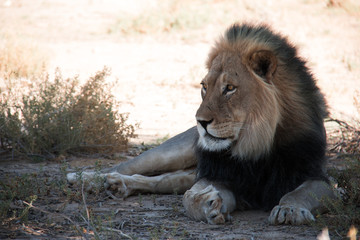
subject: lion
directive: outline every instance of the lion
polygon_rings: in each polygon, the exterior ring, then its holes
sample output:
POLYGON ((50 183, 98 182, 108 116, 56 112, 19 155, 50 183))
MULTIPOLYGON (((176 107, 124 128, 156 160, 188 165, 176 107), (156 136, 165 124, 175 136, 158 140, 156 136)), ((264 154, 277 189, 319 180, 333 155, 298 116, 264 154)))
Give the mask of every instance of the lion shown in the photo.
MULTIPOLYGON (((106 179, 105 185, 125 197, 138 192, 169 193, 184 193, 183 202, 187 215, 194 220, 204 221, 210 224, 221 224, 231 220, 231 213, 236 210, 259 209, 270 211, 269 222, 273 224, 303 224, 314 220, 314 213, 323 211, 322 198, 335 198, 325 171, 326 136, 323 119, 327 116, 327 108, 324 98, 306 64, 297 54, 297 49, 283 36, 273 31, 267 25, 241 24, 237 23, 230 27, 210 51, 206 64, 208 72, 201 82, 202 103, 196 113, 197 125, 133 159, 109 169, 101 175, 106 179)), ((89 172, 83 174, 83 178, 91 180, 95 173, 89 172)), ((69 173, 68 178, 69 182, 77 181, 75 173, 69 173)))

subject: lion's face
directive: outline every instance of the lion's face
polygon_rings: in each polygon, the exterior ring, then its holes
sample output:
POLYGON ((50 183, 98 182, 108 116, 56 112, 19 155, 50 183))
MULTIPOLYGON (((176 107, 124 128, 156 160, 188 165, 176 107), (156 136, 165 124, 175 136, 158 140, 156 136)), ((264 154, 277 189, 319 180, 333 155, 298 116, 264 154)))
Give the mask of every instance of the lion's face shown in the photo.
POLYGON ((253 97, 250 93, 255 91, 258 86, 251 78, 249 73, 241 62, 241 59, 237 56, 224 53, 219 55, 215 58, 209 71, 201 83, 202 87, 201 93, 203 101, 196 114, 197 124, 201 139, 201 145, 205 148, 211 150, 220 150, 228 148, 238 138, 241 131, 245 126, 246 117, 250 107, 253 97))
POLYGON ((200 136, 198 144, 206 150, 215 151, 230 149, 233 155, 241 157, 252 157, 256 158, 268 151, 275 133, 276 126, 280 119, 279 109, 273 84, 270 83, 272 79, 272 73, 275 71, 274 62, 272 62, 271 53, 261 54, 255 53, 250 56, 243 56, 226 51, 216 54, 210 62, 209 71, 201 83, 202 87, 201 93, 203 100, 196 114, 198 132, 200 136))

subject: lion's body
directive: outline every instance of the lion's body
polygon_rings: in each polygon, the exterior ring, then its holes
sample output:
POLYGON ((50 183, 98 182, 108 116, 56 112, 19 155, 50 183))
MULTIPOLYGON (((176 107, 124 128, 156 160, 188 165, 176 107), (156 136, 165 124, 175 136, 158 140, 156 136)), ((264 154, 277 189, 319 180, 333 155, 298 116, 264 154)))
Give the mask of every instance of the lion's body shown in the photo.
MULTIPOLYGON (((185 192, 183 203, 189 216, 198 220, 205 220, 211 223, 222 223, 230 218, 229 213, 236 209, 252 208, 269 210, 275 206, 269 218, 271 223, 290 223, 297 224, 313 220, 312 211, 321 207, 320 197, 333 197, 324 172, 326 140, 323 120, 326 115, 326 108, 324 100, 305 64, 297 55, 296 50, 285 38, 272 32, 266 26, 236 25, 230 28, 210 52, 207 63, 208 73, 202 82, 202 93, 203 101, 196 114, 197 129, 192 128, 129 162, 117 166, 105 174, 108 185, 127 196, 137 190, 151 192, 185 192), (151 174, 179 170, 178 172, 151 177, 138 175, 124 176, 120 174, 151 174), (194 166, 197 162, 196 179, 193 171, 184 169, 194 166)), ((70 176, 68 181, 75 181, 70 176)))

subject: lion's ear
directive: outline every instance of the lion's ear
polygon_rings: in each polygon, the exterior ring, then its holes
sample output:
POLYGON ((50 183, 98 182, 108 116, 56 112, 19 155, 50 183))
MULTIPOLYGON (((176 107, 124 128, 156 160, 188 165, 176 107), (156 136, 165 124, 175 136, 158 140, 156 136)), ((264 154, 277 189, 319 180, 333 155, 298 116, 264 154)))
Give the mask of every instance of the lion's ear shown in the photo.
POLYGON ((255 52, 251 54, 249 60, 249 64, 250 68, 254 71, 255 74, 264 79, 265 79, 266 82, 270 83, 273 75, 276 70, 277 66, 277 60, 275 56, 271 51, 265 50, 261 50, 255 52))

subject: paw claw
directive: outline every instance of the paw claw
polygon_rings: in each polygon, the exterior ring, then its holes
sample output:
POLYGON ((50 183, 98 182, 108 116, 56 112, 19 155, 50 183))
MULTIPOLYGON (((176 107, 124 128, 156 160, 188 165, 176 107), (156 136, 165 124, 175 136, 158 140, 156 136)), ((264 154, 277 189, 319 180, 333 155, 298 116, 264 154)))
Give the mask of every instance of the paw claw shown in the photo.
POLYGON ((129 196, 133 193, 132 189, 128 187, 126 180, 126 178, 127 176, 117 173, 110 173, 106 175, 106 179, 105 184, 106 189, 110 189, 111 191, 115 192, 117 192, 115 193, 123 198, 125 198, 129 196))
POLYGON ((270 224, 287 224, 298 225, 308 223, 315 220, 315 219, 309 210, 304 208, 300 207, 285 205, 278 205, 273 208, 270 215, 268 221, 269 219, 270 224))
POLYGON ((188 190, 184 195, 183 203, 187 212, 189 216, 196 220, 206 221, 210 224, 222 224, 226 222, 231 220, 231 216, 227 210, 227 207, 223 204, 223 200, 218 191, 213 185, 210 185, 198 192, 193 192, 192 190, 188 190))

